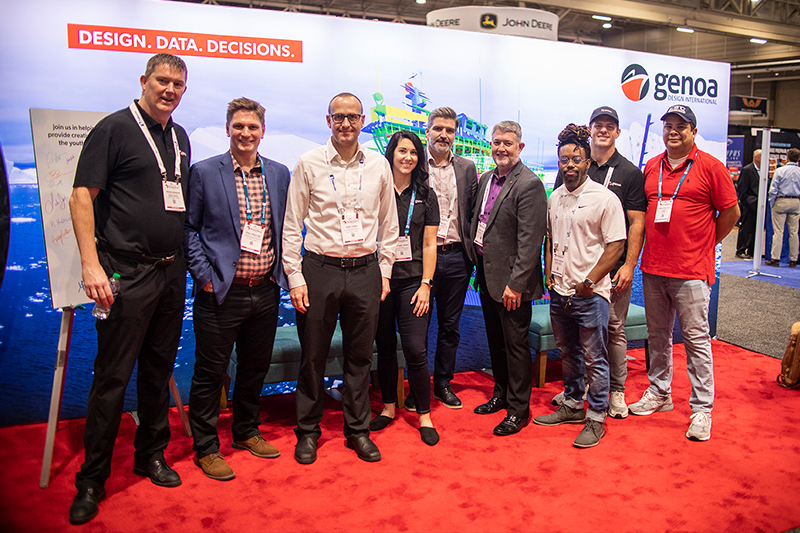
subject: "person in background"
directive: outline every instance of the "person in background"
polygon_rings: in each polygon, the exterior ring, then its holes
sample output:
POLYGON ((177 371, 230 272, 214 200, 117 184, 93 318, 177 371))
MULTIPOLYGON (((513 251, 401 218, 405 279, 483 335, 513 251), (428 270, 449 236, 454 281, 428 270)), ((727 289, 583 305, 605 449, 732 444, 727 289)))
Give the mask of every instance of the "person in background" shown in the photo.
POLYGON ((766 262, 766 266, 779 266, 782 246, 784 225, 788 225, 789 243, 789 267, 796 268, 798 259, 798 223, 800 219, 800 169, 797 164, 800 159, 800 150, 791 147, 787 152, 788 163, 775 171, 769 191, 769 200, 772 211, 773 239, 772 241, 771 260, 766 262))
POLYGON ((736 247, 736 258, 748 260, 753 259, 755 239, 755 232, 760 178, 759 173, 762 152, 761 148, 753 152, 753 161, 743 168, 738 180, 737 189, 738 198, 741 214, 736 247))
POLYGON ((390 285, 391 291, 381 303, 376 340, 378 355, 378 373, 384 406, 382 412, 370 422, 370 431, 382 430, 394 421, 398 374, 396 343, 398 331, 407 364, 410 390, 419 419, 421 439, 427 444, 433 446, 439 441, 439 436, 431 421, 431 392, 427 353, 428 339, 427 332, 430 321, 431 286, 437 260, 436 245, 436 233, 439 223, 439 206, 435 192, 427 184, 427 173, 420 159, 425 153, 420 139, 412 132, 401 130, 392 135, 386 149, 386 157, 391 164, 398 216, 399 234, 390 285))

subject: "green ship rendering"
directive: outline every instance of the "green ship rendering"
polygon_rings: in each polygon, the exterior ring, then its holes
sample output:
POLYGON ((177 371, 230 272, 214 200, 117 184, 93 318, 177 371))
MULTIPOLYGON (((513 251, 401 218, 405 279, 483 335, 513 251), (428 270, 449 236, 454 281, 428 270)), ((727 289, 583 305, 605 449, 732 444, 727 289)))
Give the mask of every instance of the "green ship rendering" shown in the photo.
MULTIPOLYGON (((406 100, 406 108, 402 108, 386 105, 383 95, 379 92, 372 94, 375 106, 371 108, 370 122, 361 130, 371 135, 378 150, 384 154, 389 140, 394 133, 401 130, 408 130, 414 133, 427 145, 425 130, 430 112, 425 109, 431 100, 410 81, 403 84, 406 100)), ((480 174, 494 167, 490 144, 486 139, 488 126, 462 113, 457 115, 457 130, 453 150, 455 154, 472 160, 480 174)), ((524 162, 536 174, 543 178, 543 167, 524 162)))

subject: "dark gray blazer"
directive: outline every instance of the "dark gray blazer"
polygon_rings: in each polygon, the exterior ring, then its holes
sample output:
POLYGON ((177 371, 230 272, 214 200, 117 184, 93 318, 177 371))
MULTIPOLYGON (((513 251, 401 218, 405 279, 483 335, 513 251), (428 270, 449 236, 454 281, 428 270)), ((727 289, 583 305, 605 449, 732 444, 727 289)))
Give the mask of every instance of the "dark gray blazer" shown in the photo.
MULTIPOLYGON (((466 158, 454 154, 453 165, 456 177, 457 201, 458 212, 459 234, 467 256, 472 264, 476 264, 477 259, 474 248, 469 244, 473 241, 470 237, 471 218, 475 203, 478 184, 477 171, 474 162, 466 158)), ((425 164, 425 169, 428 170, 428 154, 426 149, 425 164)))
MULTIPOLYGON (((547 196, 541 180, 519 161, 507 178, 490 213, 483 239, 483 266, 487 286, 482 288, 496 301, 501 302, 505 286, 521 292, 523 301, 531 301, 542 297, 543 291, 543 281, 541 257, 542 244, 546 229, 547 205, 547 196)), ((470 240, 472 252, 478 257, 474 244, 484 192, 489 185, 494 170, 485 173, 481 176, 471 220, 470 240)))

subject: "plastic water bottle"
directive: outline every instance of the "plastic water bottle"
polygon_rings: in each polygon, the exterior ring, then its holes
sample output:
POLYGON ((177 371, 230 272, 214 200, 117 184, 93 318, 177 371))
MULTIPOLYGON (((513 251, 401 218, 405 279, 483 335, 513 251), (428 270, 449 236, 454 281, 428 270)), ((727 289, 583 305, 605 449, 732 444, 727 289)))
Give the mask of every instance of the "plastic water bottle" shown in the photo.
MULTIPOLYGON (((92 311, 92 315, 98 320, 106 320, 110 313, 110 308, 106 307, 99 303, 97 303, 92 311)), ((109 283, 114 299, 118 296, 120 288, 120 276, 118 273, 114 273, 110 279, 109 277, 109 283)))

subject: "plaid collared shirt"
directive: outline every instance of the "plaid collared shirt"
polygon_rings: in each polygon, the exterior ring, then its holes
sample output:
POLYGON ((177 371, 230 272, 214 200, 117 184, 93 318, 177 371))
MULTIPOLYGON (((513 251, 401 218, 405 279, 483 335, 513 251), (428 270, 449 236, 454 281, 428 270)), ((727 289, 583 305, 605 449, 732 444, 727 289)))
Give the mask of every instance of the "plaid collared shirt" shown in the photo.
MULTIPOLYGON (((268 192, 265 188, 262 178, 262 172, 260 158, 258 158, 255 165, 247 175, 247 185, 251 206, 252 223, 260 225, 261 219, 262 202, 266 204, 265 220, 266 220, 264 236, 261 248, 261 253, 257 255, 243 250, 241 251, 235 276, 248 278, 258 276, 269 275, 275 262, 275 250, 272 239, 271 210, 268 192)), ((239 207, 240 223, 243 231, 247 222, 246 203, 243 181, 243 171, 236 159, 232 156, 239 207)))

